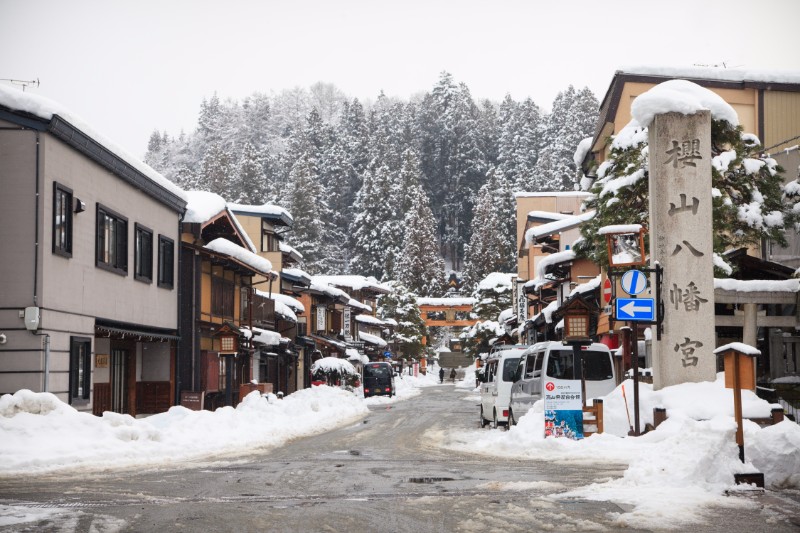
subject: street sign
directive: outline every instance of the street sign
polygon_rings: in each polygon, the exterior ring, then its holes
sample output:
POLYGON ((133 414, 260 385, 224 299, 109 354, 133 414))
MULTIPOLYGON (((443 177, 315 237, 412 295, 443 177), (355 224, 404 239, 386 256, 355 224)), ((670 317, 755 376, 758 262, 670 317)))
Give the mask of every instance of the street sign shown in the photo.
POLYGON ((655 321, 655 306, 654 299, 650 298, 617 298, 615 302, 616 304, 616 320, 641 321, 655 321))
POLYGON ((385 351, 383 355, 387 358, 392 358, 392 353, 389 351, 385 351))
POLYGON ((612 295, 612 283, 610 278, 606 278, 603 285, 603 298, 606 303, 610 303, 612 295))
POLYGON ((645 290, 647 286, 647 278, 640 270, 628 270, 622 277, 621 282, 622 289, 630 295, 635 295, 639 294, 645 290))

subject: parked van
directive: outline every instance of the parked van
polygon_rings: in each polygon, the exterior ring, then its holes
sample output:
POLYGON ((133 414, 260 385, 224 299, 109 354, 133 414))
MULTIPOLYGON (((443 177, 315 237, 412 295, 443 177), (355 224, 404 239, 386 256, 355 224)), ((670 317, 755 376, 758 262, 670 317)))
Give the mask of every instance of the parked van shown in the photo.
MULTIPOLYGON (((575 358, 572 346, 566 345, 559 341, 549 341, 535 344, 525 351, 519 359, 510 393, 509 426, 515 424, 517 420, 527 412, 537 400, 541 399, 543 386, 548 382, 552 382, 557 386, 559 382, 574 381, 580 382, 579 361, 575 358)), ((584 364, 586 393, 587 399, 602 397, 614 390, 616 381, 612 356, 607 346, 598 343, 580 347, 584 364)))
POLYGON ((508 420, 510 395, 513 378, 523 352, 529 347, 525 345, 515 345, 494 351, 487 359, 481 376, 480 391, 481 400, 480 413, 480 421, 481 427, 485 427, 490 421, 495 429, 500 424, 506 424, 508 420))
POLYGON ((395 394, 394 379, 394 373, 392 365, 387 362, 372 362, 363 365, 363 386, 364 396, 367 397, 378 395, 392 396, 395 394))

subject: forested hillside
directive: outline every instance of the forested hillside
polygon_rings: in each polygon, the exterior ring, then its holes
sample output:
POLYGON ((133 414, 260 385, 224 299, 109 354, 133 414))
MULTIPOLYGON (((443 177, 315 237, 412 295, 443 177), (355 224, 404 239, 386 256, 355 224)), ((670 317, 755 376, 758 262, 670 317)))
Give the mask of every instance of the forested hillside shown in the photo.
POLYGON ((305 267, 310 273, 357 273, 383 279, 399 279, 424 293, 436 292, 444 278, 420 280, 421 275, 437 276, 442 267, 465 272, 472 281, 493 270, 512 270, 514 265, 513 192, 572 190, 575 171, 573 155, 579 142, 594 132, 599 104, 591 91, 570 86, 558 94, 547 114, 533 100, 516 101, 509 95, 501 102, 475 102, 466 84, 456 82, 450 74, 443 72, 433 89, 403 102, 383 95, 366 104, 349 97, 330 84, 319 83, 308 89, 298 88, 269 95, 256 92, 242 101, 222 100, 215 94, 201 104, 196 132, 153 132, 145 161, 184 188, 209 190, 233 202, 252 204, 275 202, 289 209, 295 219, 295 228, 287 240, 304 255, 305 267), (432 255, 427 258, 406 257, 411 250, 432 255), (410 226, 425 226, 418 231, 405 232, 410 226))

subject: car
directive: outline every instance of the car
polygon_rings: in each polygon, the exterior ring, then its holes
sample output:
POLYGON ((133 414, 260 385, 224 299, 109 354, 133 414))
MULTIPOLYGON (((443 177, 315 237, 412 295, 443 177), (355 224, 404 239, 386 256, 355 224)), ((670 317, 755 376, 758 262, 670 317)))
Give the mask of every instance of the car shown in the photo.
MULTIPOLYGON (((580 367, 580 362, 575 360, 573 348, 558 341, 536 343, 526 350, 520 357, 510 390, 510 396, 508 422, 509 426, 514 425, 519 418, 528 412, 535 402, 542 398, 542 386, 551 381, 556 385, 561 381, 580 381, 580 373, 574 370, 580 367)), ((599 398, 613 391, 617 384, 614 369, 613 359, 608 347, 598 342, 579 347, 584 362, 586 394, 587 398, 599 398)))
POLYGON ((387 362, 371 362, 363 365, 363 389, 365 398, 372 396, 381 395, 390 397, 395 395, 394 376, 394 371, 392 365, 387 362))
POLYGON ((482 428, 491 423, 495 429, 500 425, 507 427, 509 408, 510 392, 514 374, 517 368, 521 355, 529 347, 525 345, 512 345, 493 351, 486 360, 483 372, 480 376, 480 395, 481 399, 480 412, 480 424, 482 428))

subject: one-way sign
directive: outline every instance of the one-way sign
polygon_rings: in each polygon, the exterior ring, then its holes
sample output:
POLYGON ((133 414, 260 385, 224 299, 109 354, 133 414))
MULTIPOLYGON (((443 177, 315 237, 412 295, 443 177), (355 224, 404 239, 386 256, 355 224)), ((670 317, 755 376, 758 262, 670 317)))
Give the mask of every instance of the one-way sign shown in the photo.
POLYGON ((650 298, 616 298, 616 320, 643 321, 651 322, 655 320, 655 310, 654 299, 650 298))

